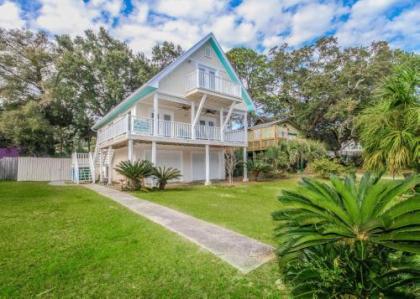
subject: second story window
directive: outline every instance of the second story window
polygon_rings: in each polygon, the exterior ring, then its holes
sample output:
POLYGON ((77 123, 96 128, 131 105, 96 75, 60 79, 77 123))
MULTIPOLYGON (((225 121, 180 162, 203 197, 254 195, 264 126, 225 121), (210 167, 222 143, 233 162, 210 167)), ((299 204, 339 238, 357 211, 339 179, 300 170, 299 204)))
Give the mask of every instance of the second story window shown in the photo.
POLYGON ((216 86, 216 74, 214 70, 204 67, 199 66, 199 87, 208 89, 213 90, 215 90, 216 86))
POLYGON ((204 51, 205 53, 205 57, 210 58, 211 58, 212 55, 210 54, 212 54, 211 49, 209 46, 206 46, 204 51))

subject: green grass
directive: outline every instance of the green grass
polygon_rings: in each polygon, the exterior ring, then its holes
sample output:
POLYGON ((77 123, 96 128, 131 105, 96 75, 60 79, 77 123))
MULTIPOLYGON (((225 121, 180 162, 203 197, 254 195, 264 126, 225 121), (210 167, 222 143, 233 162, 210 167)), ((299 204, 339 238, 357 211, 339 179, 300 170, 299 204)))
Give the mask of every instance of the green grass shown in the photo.
MULTIPOLYGON (((244 276, 216 257, 169 231, 82 187, 64 187, 35 183, 2 182, 0 188, 0 297, 87 297, 200 298, 267 298, 280 297, 275 282, 278 277, 276 262, 271 262, 244 276)), ((220 205, 229 200, 234 201, 228 208, 237 207, 235 213, 242 222, 246 220, 265 227, 251 229, 252 235, 262 231, 268 237, 270 221, 269 214, 276 205, 273 198, 263 198, 258 190, 275 195, 278 191, 275 184, 265 184, 260 187, 240 187, 236 189, 216 187, 204 188, 196 187, 189 191, 177 191, 161 192, 149 195, 166 197, 172 194, 180 194, 176 202, 181 202, 182 194, 188 192, 210 200, 212 195, 215 199, 215 206, 209 205, 210 211, 224 210, 220 205), (250 191, 260 198, 252 202, 250 191), (219 194, 220 198, 215 196, 216 190, 226 191, 219 194), (240 208, 241 200, 248 208, 240 208), (243 213, 257 209, 261 212, 243 213), (260 216, 265 220, 258 220, 253 218, 260 216)), ((198 199, 204 204, 205 200, 196 198, 193 205, 200 212, 198 199)), ((243 224, 238 226, 246 230, 248 226, 243 224)), ((226 218, 226 225, 234 222, 226 218)))
POLYGON ((146 199, 187 213, 201 219, 218 224, 267 243, 275 244, 273 233, 274 224, 271 217, 272 212, 279 209, 280 205, 277 198, 283 188, 294 188, 297 183, 297 178, 265 182, 253 182, 231 186, 222 185, 178 187, 164 191, 144 192, 138 192, 132 193, 141 198, 146 199))

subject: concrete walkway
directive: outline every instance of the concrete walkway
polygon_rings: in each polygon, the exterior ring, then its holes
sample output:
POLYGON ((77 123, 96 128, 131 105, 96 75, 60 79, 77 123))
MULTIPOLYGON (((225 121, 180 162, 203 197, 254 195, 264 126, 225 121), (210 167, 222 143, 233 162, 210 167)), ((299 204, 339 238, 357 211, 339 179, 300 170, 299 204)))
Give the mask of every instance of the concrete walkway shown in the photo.
POLYGON ((127 193, 121 192, 101 185, 91 184, 84 186, 126 207, 136 213, 184 237, 189 240, 206 249, 242 272, 247 273, 255 269, 261 265, 274 258, 273 247, 232 231, 185 214, 174 210, 136 197, 127 193))

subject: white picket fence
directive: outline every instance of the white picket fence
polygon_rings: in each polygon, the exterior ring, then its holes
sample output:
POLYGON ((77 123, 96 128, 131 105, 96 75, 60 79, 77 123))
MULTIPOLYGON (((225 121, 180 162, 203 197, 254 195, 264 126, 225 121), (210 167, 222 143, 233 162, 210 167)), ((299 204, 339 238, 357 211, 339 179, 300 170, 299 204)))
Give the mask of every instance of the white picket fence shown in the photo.
POLYGON ((0 180, 16 180, 17 178, 18 162, 18 158, 16 157, 4 157, 0 159, 0 180))
POLYGON ((69 181, 72 179, 71 172, 71 167, 72 163, 71 158, 49 158, 27 157, 19 157, 18 162, 17 181, 69 181))

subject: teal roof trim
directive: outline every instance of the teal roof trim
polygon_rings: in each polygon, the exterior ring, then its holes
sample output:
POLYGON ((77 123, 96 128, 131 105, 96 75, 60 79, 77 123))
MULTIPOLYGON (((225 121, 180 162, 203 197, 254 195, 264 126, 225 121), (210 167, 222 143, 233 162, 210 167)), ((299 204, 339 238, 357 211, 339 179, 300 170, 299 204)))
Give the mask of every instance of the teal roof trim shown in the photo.
POLYGON ((114 108, 107 114, 96 123, 92 128, 92 129, 96 130, 107 124, 109 122, 116 118, 117 116, 126 111, 134 104, 139 100, 154 92, 157 88, 149 86, 144 86, 144 87, 135 92, 122 102, 114 108))
POLYGON ((255 111, 255 107, 248 93, 244 87, 240 87, 242 88, 242 98, 244 101, 247 107, 248 112, 252 112, 255 111))
POLYGON ((216 54, 220 61, 224 67, 230 79, 234 82, 241 85, 241 90, 242 98, 247 107, 248 111, 250 112, 255 111, 255 108, 253 103, 247 91, 242 84, 242 83, 237 76, 233 68, 218 44, 216 42, 214 38, 210 38, 209 42, 212 48, 216 54))

